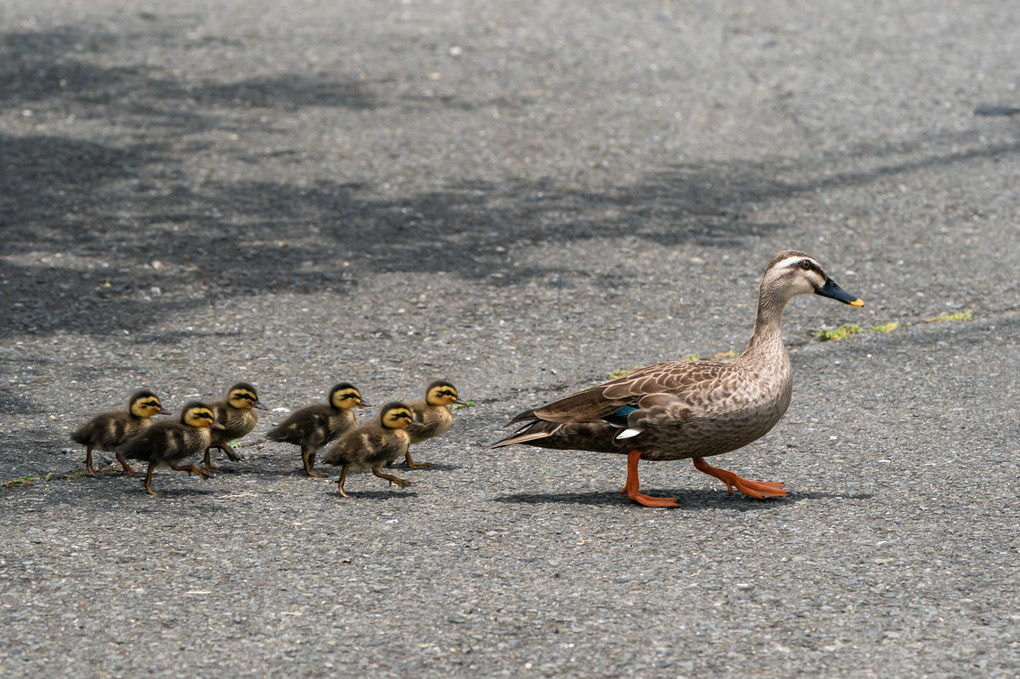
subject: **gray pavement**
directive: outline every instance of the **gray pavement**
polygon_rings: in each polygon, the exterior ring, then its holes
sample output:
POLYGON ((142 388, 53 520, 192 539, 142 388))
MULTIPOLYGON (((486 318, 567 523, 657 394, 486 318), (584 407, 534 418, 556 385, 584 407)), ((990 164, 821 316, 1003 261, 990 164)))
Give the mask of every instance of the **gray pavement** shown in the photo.
POLYGON ((377 2, 195 2, 5 0, 0 6, 0 482, 0 506, 0 676, 516 676, 594 677, 751 676, 1020 676, 1018 568, 1018 368, 1020 364, 1020 126, 1017 57, 1020 16, 1012 2, 786 3, 377 2), (623 458, 518 447, 487 452, 508 416, 641 363, 741 349, 750 334, 757 282, 770 256, 782 248, 806 249, 867 306, 858 310, 815 297, 791 302, 784 323, 797 383, 790 413, 769 436, 714 463, 751 478, 786 481, 792 497, 767 503, 733 495, 685 462, 643 465, 642 489, 679 497, 680 510, 644 509, 622 498, 623 458), (334 381, 352 380, 372 403, 418 395, 433 377, 448 377, 475 406, 458 411, 454 430, 417 452, 436 469, 396 472, 419 484, 401 491, 363 473, 348 480, 345 500, 332 481, 304 478, 296 451, 261 436, 284 412, 269 412, 239 450, 245 459, 207 481, 160 471, 150 498, 137 478, 82 478, 84 452, 67 440, 74 426, 149 386, 174 410, 192 397, 218 398, 232 381, 251 380, 271 409, 318 401, 334 381), (853 321, 867 329, 895 320, 897 330, 820 343, 813 332, 853 321), (965 310, 973 320, 928 323, 923 319, 965 310))

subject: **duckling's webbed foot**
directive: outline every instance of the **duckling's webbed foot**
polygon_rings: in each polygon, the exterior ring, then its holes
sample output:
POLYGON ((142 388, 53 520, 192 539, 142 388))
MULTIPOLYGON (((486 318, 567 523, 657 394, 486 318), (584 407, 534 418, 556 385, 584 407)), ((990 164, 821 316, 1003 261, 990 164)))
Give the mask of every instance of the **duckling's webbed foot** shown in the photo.
POLYGON ((375 467, 372 471, 375 476, 387 480, 392 484, 402 488, 415 485, 414 483, 395 476, 383 473, 376 468, 375 467))
POLYGON ((327 478, 328 474, 315 471, 313 469, 315 458, 315 451, 302 451, 302 460, 306 474, 312 477, 319 478, 327 478))
POLYGON ((224 452, 232 461, 242 461, 242 457, 228 444, 224 445, 220 445, 212 446, 218 448, 224 452))
POLYGON ((86 470, 86 474, 90 476, 98 478, 99 476, 93 467, 92 462, 92 449, 90 445, 87 449, 85 464, 86 470))
POLYGON ((158 495, 151 487, 151 481, 153 472, 156 466, 155 463, 150 463, 146 473, 145 479, 144 486, 148 494, 153 495, 158 495))
POLYGON ((121 453, 117 452, 116 456, 123 469, 123 473, 128 476, 134 476, 135 474, 134 470, 121 453))
POLYGON ((212 463, 211 456, 211 452, 212 448, 210 448, 205 451, 205 455, 203 465, 206 471, 210 472, 219 470, 220 468, 212 463))
POLYGON ((171 464, 170 468, 176 471, 186 471, 193 475, 196 475, 203 479, 211 478, 212 474, 198 466, 194 465, 184 465, 182 466, 171 464))
POLYGON ((626 495, 631 500, 646 507, 674 508, 679 506, 676 498, 664 498, 645 495, 639 492, 638 462, 642 454, 640 450, 631 450, 628 456, 628 470, 627 479, 623 488, 620 492, 626 495))
POLYGON ((717 478, 725 482, 731 495, 734 487, 745 494, 760 499, 789 496, 784 489, 785 484, 778 482, 761 482, 744 479, 732 472, 711 466, 702 458, 696 457, 691 459, 698 470, 717 478))
POLYGON ((432 464, 424 462, 415 463, 412 458, 409 452, 405 454, 405 460, 406 466, 410 469, 420 469, 431 468, 432 464))

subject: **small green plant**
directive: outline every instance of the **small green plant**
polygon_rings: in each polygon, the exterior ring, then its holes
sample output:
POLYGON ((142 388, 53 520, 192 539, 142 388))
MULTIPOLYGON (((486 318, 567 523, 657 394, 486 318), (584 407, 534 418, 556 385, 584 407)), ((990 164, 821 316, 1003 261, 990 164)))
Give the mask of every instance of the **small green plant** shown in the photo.
POLYGON ((9 488, 13 488, 18 486, 31 484, 40 479, 37 477, 27 475, 0 483, 0 487, 9 488))
POLYGON ((699 360, 700 357, 698 353, 691 353, 693 354, 684 355, 683 360, 688 361, 695 361, 699 360))
POLYGON ((863 329, 858 325, 850 323, 851 324, 845 324, 833 330, 824 329, 817 332, 816 336, 820 341, 843 340, 847 338, 851 335, 863 332, 863 329))
POLYGON ((872 331, 880 333, 886 333, 891 332, 897 329, 899 323, 894 321, 889 322, 885 323, 872 327, 872 331))
POLYGON ((608 379, 613 379, 627 375, 641 367, 642 366, 636 366, 630 369, 624 369, 616 370, 608 374, 608 379))
POLYGON ((719 352, 711 356, 711 360, 720 360, 730 358, 735 358, 740 354, 735 350, 728 350, 730 351, 719 352))
POLYGON ((950 313, 943 313, 935 317, 928 317, 923 319, 926 323, 954 321, 973 321, 973 314, 971 310, 964 310, 950 313))
POLYGON ((451 410, 457 410, 462 408, 473 407, 476 405, 475 401, 470 400, 462 404, 455 404, 451 406, 451 410))

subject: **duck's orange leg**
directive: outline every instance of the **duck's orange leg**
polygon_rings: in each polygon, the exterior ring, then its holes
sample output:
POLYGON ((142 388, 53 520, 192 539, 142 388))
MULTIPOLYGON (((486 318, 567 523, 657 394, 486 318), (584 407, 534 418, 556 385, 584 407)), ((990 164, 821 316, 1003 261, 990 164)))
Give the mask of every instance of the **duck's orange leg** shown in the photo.
POLYGON ((788 496, 788 493, 784 490, 785 484, 778 482, 761 482, 744 479, 732 472, 711 466, 702 458, 696 457, 692 459, 695 467, 699 470, 723 481, 727 486, 730 494, 732 494, 734 486, 743 493, 759 499, 788 496))
POLYGON ((628 458, 628 471, 626 481, 621 493, 626 494, 629 499, 647 507, 655 507, 674 508, 678 506, 677 498, 670 498, 654 497, 639 493, 638 463, 642 454, 640 450, 635 449, 630 451, 628 458))

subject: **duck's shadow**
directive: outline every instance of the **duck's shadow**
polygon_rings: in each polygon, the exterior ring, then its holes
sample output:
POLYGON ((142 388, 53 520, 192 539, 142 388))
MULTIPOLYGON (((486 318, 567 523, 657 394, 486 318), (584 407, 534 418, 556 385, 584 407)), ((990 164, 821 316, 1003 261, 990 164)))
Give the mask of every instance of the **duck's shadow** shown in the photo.
MULTIPOLYGON (((850 500, 870 500, 874 495, 863 493, 848 494, 820 492, 792 492, 789 496, 760 500, 741 494, 730 495, 724 491, 696 490, 665 491, 660 489, 649 490, 645 489, 645 493, 654 497, 675 497, 679 504, 678 509, 691 510, 718 509, 735 509, 742 512, 747 511, 771 510, 793 502, 808 500, 840 498, 850 500)), ((610 491, 595 492, 538 494, 524 493, 498 496, 492 499, 496 502, 527 504, 631 505, 637 506, 621 493, 610 491)))

